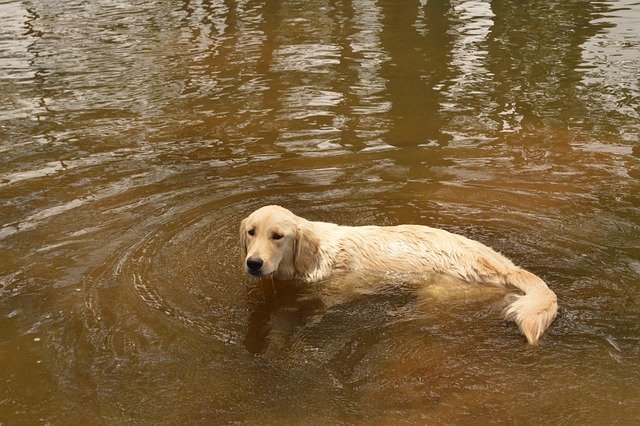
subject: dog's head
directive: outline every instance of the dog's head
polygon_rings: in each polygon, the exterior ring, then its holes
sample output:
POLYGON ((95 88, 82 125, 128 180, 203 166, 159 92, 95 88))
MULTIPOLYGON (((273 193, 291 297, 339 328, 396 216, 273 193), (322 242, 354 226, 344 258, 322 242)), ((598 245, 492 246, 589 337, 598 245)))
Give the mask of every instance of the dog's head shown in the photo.
POLYGON ((279 206, 266 206, 257 210, 242 221, 239 230, 243 261, 245 271, 256 277, 272 276, 277 279, 293 279, 304 274, 311 266, 318 251, 319 244, 317 239, 308 228, 308 221, 279 206))

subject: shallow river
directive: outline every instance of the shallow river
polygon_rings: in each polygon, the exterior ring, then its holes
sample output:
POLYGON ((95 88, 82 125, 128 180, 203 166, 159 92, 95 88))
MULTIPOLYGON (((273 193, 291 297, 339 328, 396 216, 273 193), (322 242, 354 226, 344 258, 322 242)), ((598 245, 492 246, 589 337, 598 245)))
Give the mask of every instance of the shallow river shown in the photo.
POLYGON ((135 424, 639 424, 640 409, 640 7, 636 1, 371 1, 5 0, 0 2, 0 425, 135 424), (413 276, 361 276, 343 293, 330 282, 312 286, 249 279, 240 268, 237 230, 240 220, 261 205, 278 203, 309 219, 355 225, 415 223, 443 228, 482 241, 543 278, 559 297, 560 313, 537 347, 528 346, 513 324, 501 320, 502 297, 427 280, 421 285, 442 290, 424 293, 413 276))

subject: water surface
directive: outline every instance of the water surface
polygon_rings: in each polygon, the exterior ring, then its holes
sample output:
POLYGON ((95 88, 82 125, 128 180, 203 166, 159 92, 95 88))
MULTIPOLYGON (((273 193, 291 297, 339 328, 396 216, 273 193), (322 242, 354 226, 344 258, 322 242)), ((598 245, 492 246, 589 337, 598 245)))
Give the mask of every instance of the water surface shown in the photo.
POLYGON ((467 424, 492 423, 635 424, 640 416, 640 53, 640 6, 634 1, 271 1, 4 1, 0 6, 0 424, 310 424, 467 424), (445 228, 488 244, 546 280, 559 297, 560 314, 537 348, 528 347, 513 325, 500 320, 501 297, 458 287, 448 292, 430 277, 362 276, 340 288, 335 281, 312 287, 250 280, 240 269, 236 227, 253 209, 276 202, 309 219, 354 225, 415 223, 445 228))

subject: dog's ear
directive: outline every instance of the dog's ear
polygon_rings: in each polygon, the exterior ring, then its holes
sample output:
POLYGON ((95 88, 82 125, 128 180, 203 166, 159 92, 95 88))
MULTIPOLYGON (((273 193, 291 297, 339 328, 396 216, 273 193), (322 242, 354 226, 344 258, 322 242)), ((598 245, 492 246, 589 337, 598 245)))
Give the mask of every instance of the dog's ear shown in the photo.
POLYGON ((247 250, 248 250, 247 246, 246 227, 246 223, 247 219, 243 219, 241 223, 239 229, 239 236, 241 251, 241 262, 244 263, 247 255, 247 250))
POLYGON ((319 240, 312 231, 308 229, 303 225, 299 225, 297 229, 296 235, 294 259, 294 267, 297 275, 304 275, 310 268, 318 255, 319 249, 319 240))

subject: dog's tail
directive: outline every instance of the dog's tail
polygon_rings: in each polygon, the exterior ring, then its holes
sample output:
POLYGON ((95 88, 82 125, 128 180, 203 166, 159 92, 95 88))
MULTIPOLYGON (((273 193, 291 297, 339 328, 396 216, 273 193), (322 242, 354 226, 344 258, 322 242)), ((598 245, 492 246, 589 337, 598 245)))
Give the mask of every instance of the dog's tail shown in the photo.
POLYGON ((520 295, 510 294, 506 299, 509 303, 503 311, 504 318, 515 322, 530 344, 536 345, 539 338, 549 326, 556 316, 558 307, 556 294, 550 290, 544 281, 535 275, 523 269, 515 268, 506 273, 506 284, 514 286, 525 294, 520 295))

